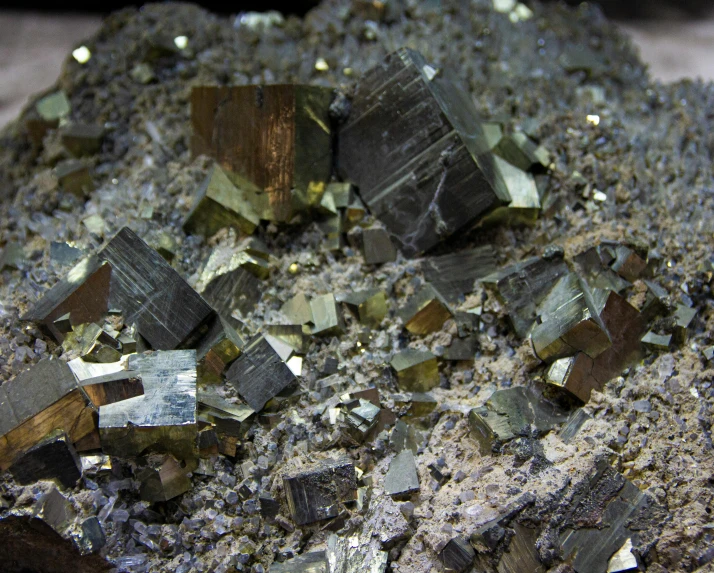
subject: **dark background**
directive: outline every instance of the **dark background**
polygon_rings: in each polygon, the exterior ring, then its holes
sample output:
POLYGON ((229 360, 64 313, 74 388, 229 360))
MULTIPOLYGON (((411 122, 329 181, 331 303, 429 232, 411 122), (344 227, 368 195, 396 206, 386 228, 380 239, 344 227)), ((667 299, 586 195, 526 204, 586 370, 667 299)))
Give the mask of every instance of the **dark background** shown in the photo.
MULTIPOLYGON (((663 18, 672 9, 680 13, 684 12, 693 17, 701 15, 714 5, 714 0, 598 0, 608 16, 622 18, 663 18)), ((75 12, 104 14, 128 6, 139 6, 144 3, 124 0, 105 0, 94 2, 78 1, 52 2, 37 0, 0 0, 0 9, 25 10, 33 10, 57 13, 75 12)), ((318 0, 294 0, 290 1, 272 0, 245 0, 233 2, 208 0, 194 2, 214 12, 227 14, 245 11, 277 10, 286 14, 304 15, 309 9, 319 3, 318 0)), ((570 4, 579 4, 582 0, 565 0, 570 4)))

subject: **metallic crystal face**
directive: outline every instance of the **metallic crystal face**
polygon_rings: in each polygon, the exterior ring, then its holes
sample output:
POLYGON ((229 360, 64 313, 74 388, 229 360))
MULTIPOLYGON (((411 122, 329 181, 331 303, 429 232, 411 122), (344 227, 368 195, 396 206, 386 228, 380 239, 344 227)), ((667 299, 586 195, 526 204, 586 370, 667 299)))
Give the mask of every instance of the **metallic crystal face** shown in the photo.
POLYGON ((223 228, 232 227, 244 233, 251 234, 260 223, 259 216, 245 191, 235 186, 220 167, 215 165, 194 198, 193 207, 184 224, 184 230, 190 234, 197 234, 210 237, 223 228))
POLYGON ((63 91, 59 91, 46 96, 38 101, 35 106, 37 111, 42 118, 47 121, 56 121, 64 118, 71 112, 71 105, 66 95, 63 91))
POLYGON ((111 288, 110 307, 121 310, 126 324, 135 324, 138 332, 155 350, 172 350, 182 345, 187 346, 199 333, 200 328, 214 316, 214 312, 208 305, 163 258, 128 228, 123 228, 98 255, 100 259, 109 263, 111 270, 111 288))
POLYGON ((243 354, 231 365, 226 374, 227 381, 234 386, 241 396, 253 410, 260 411, 269 400, 296 382, 296 378, 281 358, 263 336, 258 335, 249 341, 243 350, 243 354))
POLYGON ((337 301, 344 304, 351 310, 356 313, 361 323, 367 326, 374 327, 378 327, 387 314, 387 299, 385 293, 377 289, 372 289, 368 290, 348 293, 341 293, 335 296, 337 301))
POLYGON ((383 485, 385 493, 391 496, 398 498, 419 491, 420 487, 419 482, 414 455, 410 449, 405 449, 394 457, 390 463, 389 468, 385 476, 383 485))
POLYGON ((565 519, 565 527, 560 536, 560 541, 563 558, 569 560, 577 573, 607 573, 610 564, 619 566, 630 558, 626 555, 628 539, 633 548, 648 540, 641 537, 642 523, 656 515, 657 507, 655 501, 618 473, 604 460, 599 460, 594 471, 587 479, 588 487, 582 489, 580 493, 573 498, 569 511, 565 519), (613 556, 619 555, 613 562, 613 556))
POLYGON ((378 228, 364 229, 362 236, 364 259, 367 264, 379 264, 396 261, 397 256, 397 252, 388 234, 384 229, 378 228))
POLYGON ((508 548, 503 554, 499 562, 497 569, 498 573, 545 573, 546 569, 540 562, 536 548, 536 544, 538 537, 538 531, 533 529, 528 528, 516 523, 511 525, 514 533, 508 544, 508 548))
POLYGON ((199 86, 193 89, 191 100, 191 117, 193 132, 191 145, 193 157, 203 154, 211 156, 228 172, 248 182, 259 191, 253 200, 260 200, 258 195, 263 195, 266 200, 257 210, 260 218, 278 221, 290 221, 295 213, 295 206, 303 206, 310 182, 329 182, 332 165, 332 135, 328 111, 332 98, 332 89, 300 85, 253 85, 226 87, 199 86))
POLYGON ((217 315, 209 324, 209 331, 199 342, 196 348, 198 364, 197 368, 199 383, 203 385, 208 384, 216 384, 222 382, 222 374, 231 363, 240 356, 244 343, 241 337, 225 318, 217 315))
POLYGON ((282 314, 287 318, 290 324, 301 325, 313 322, 313 317, 309 299, 307 297, 304 293, 299 293, 284 303, 281 309, 282 314))
POLYGON ((355 469, 352 463, 346 460, 326 460, 318 463, 309 469, 294 475, 283 476, 283 484, 292 517, 296 524, 303 525, 330 518, 335 517, 339 514, 341 506, 356 499, 356 482, 355 469))
POLYGON ((144 395, 144 387, 140 376, 136 372, 128 371, 120 371, 95 377, 82 381, 81 388, 88 397, 94 406, 98 407, 135 397, 144 395))
POLYGON ((441 551, 439 557, 444 567, 444 571, 450 573, 462 573, 468 569, 473 563, 475 556, 475 552, 468 540, 461 537, 457 537, 450 540, 441 551))
POLYGON ((612 556, 608 562, 607 573, 621 573, 638 569, 638 562, 636 557, 632 552, 633 546, 632 541, 629 537, 620 549, 612 556))
POLYGON ((502 137, 493 150, 502 160, 524 172, 530 171, 534 168, 547 168, 550 163, 550 157, 548 152, 542 147, 540 147, 522 132, 516 132, 511 135, 502 137))
POLYGON ((447 303, 435 289, 430 284, 426 284, 419 292, 410 299, 404 307, 399 310, 399 315, 403 320, 405 328, 413 334, 423 335, 435 332, 441 329, 445 321, 449 319, 452 315, 451 311, 447 303))
POLYGON ((69 151, 72 156, 77 157, 97 154, 100 151, 104 134, 104 130, 102 126, 76 123, 73 123, 61 128, 60 133, 63 146, 69 151))
POLYGON ((65 193, 69 193, 81 198, 87 197, 94 189, 94 184, 88 166, 82 161, 73 159, 64 161, 55 167, 55 174, 61 188, 65 193))
POLYGON ((345 327, 341 310, 338 305, 334 294, 331 293, 318 296, 311 300, 310 305, 313 321, 313 326, 310 330, 310 334, 322 336, 333 335, 339 335, 344 333, 345 327))
POLYGON ((433 388, 439 384, 439 377, 437 361, 435 356, 430 352, 411 349, 406 349, 395 355, 391 361, 390 364, 397 374, 397 381, 401 390, 412 392, 425 392, 433 388))
POLYGON ((186 469, 182 467, 176 459, 168 455, 163 455, 158 459, 152 460, 149 466, 139 469, 134 476, 140 484, 139 494, 142 500, 153 502, 160 502, 167 501, 184 493, 191 488, 191 481, 187 474, 186 469))
POLYGON ((81 477, 81 466, 79 457, 68 437, 64 432, 53 432, 52 434, 22 454, 13 464, 10 468, 10 472, 17 483, 25 485, 41 480, 56 480, 62 487, 73 488, 81 477))
POLYGON ((86 398, 77 385, 77 381, 66 363, 58 360, 44 359, 0 387, 0 469, 5 470, 19 455, 35 445, 54 430, 64 431, 73 443, 93 433, 96 428, 93 410, 88 404, 86 398))
POLYGON ((132 457, 147 451, 157 451, 170 453, 179 459, 190 459, 196 456, 197 413, 196 390, 196 350, 181 350, 177 351, 160 351, 129 356, 127 370, 140 376, 144 387, 144 395, 101 406, 99 410, 99 427, 103 451, 108 454, 123 457, 132 457))
POLYGON ((469 424, 472 437, 478 442, 482 455, 489 455, 499 450, 502 444, 520 435, 529 436, 535 431, 539 434, 544 434, 557 425, 567 420, 567 412, 557 405, 547 400, 533 388, 517 387, 497 391, 491 396, 484 406, 471 410, 469 414, 469 424))
POLYGON ((461 296, 470 293, 474 290, 476 281, 482 279, 496 271, 496 263, 494 249, 490 244, 471 249, 439 256, 426 258, 422 264, 425 279, 449 302, 457 302, 461 296))
POLYGON ((389 55, 384 62, 366 74, 356 88, 349 120, 340 133, 338 164, 344 179, 354 182, 373 214, 383 222, 405 255, 410 256, 423 252, 494 208, 510 201, 505 184, 496 170, 479 120, 470 98, 442 72, 436 74, 420 54, 408 49, 402 49, 389 55))

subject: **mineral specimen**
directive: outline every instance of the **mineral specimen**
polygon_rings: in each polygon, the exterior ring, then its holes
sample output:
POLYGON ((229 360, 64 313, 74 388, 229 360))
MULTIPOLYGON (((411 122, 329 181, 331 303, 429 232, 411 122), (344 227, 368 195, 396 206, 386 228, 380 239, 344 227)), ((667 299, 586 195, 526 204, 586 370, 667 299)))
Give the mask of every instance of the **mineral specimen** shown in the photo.
POLYGON ((422 264, 425 278, 448 302, 457 302, 461 296, 474 291, 476 281, 482 279, 496 271, 496 264, 493 246, 487 245, 480 247, 434 257, 427 257, 422 264))
POLYGON ((383 228, 370 228, 363 231, 362 236, 364 259, 367 264, 379 264, 396 261, 397 251, 390 239, 389 235, 383 228))
POLYGON ((326 558, 327 564, 327 573, 349 573, 357 571, 368 573, 385 573, 388 561, 388 553, 375 547, 367 541, 357 536, 346 538, 331 535, 327 540, 326 558))
POLYGON ((201 186, 194 199, 193 208, 184 223, 184 229, 187 233, 204 235, 210 237, 222 228, 233 227, 247 234, 251 234, 260 223, 260 219, 245 193, 233 184, 222 169, 216 164, 201 186))
POLYGON ((540 562, 536 548, 536 543, 538 536, 538 532, 523 526, 516 523, 512 525, 514 533, 508 544, 508 548, 503 554, 497 568, 498 573, 544 573, 546 569, 540 562))
POLYGON ((397 374, 397 381, 400 388, 405 391, 416 392, 425 392, 433 388, 439 384, 439 375, 436 357, 430 351, 422 351, 411 349, 407 349, 400 352, 393 357, 390 364, 397 374))
POLYGON ((241 188, 240 179, 249 182, 268 197, 267 213, 258 209, 259 217, 279 221, 289 221, 303 204, 310 182, 328 182, 332 166, 332 134, 328 112, 333 90, 313 86, 297 85, 255 85, 225 87, 200 86, 194 88, 191 97, 191 117, 193 132, 191 147, 194 156, 205 154, 215 158, 241 188))
POLYGON ((327 573, 327 565, 326 556, 324 551, 316 551, 303 554, 281 563, 275 561, 270 568, 271 573, 327 573))
POLYGON ((86 379, 81 382, 81 387, 94 406, 98 407, 117 402, 130 398, 140 396, 144 394, 144 387, 140 376, 137 372, 129 371, 119 371, 86 379))
POLYGON ((129 356, 127 370, 137 373, 143 383, 145 394, 99 407, 99 428, 102 446, 105 453, 115 456, 128 457, 139 455, 146 451, 155 451, 169 453, 181 460, 196 458, 197 411, 196 394, 196 350, 178 350, 174 351, 160 351, 129 356))
POLYGON ((410 449, 404 449, 393 458, 389 465, 389 468, 385 476, 383 485, 385 493, 391 496, 398 498, 419 491, 420 487, 414 455, 410 449))
POLYGON ((296 524, 303 525, 330 518, 336 517, 339 513, 342 506, 356 499, 356 484, 355 469, 352 463, 345 460, 323 460, 310 468, 295 474, 283 476, 283 484, 292 517, 296 524))
POLYGON ((557 405, 548 401, 533 388, 518 387, 494 392, 483 407, 472 409, 469 413, 469 422, 471 434, 478 443, 482 454, 487 455, 499 450, 501 445, 519 435, 530 436, 534 429, 539 435, 548 432, 555 426, 567 420, 567 413, 557 405))
POLYGON ((169 455, 164 455, 158 459, 152 460, 148 466, 137 471, 135 475, 140 484, 140 496, 142 500, 153 502, 167 501, 189 490, 191 486, 191 481, 187 475, 185 470, 176 459, 169 455))
POLYGON ((242 355, 234 361, 226 373, 226 380, 233 385, 241 396, 253 410, 260 411, 270 399, 289 387, 296 381, 295 377, 288 367, 263 336, 257 335, 247 342, 242 355))
POLYGON ((457 536, 449 541, 440 552, 439 557, 444 566, 444 571, 448 573, 462 573, 468 569, 473 563, 475 556, 475 552, 473 548, 467 540, 457 536))
POLYGON ((77 160, 68 160, 57 165, 55 172, 58 182, 63 191, 77 196, 83 198, 91 193, 94 189, 94 184, 87 165, 83 161, 77 160))
POLYGON ((221 376, 227 367, 241 354, 244 342, 240 336, 227 320, 217 314, 209 324, 209 330, 199 343, 196 349, 198 363, 197 368, 199 382, 203 384, 212 383, 218 383, 222 380, 221 376))
POLYGON ((64 146, 74 157, 78 157, 95 154, 100 151, 104 134, 104 130, 101 126, 75 123, 65 126, 61 130, 61 139, 64 146))
POLYGON ((338 335, 344 332, 345 327, 342 313, 335 298, 334 294, 330 293, 313 298, 310 303, 313 325, 309 332, 314 335, 326 336, 329 335, 338 335))
POLYGON ((301 325, 313 322, 313 318, 312 311, 309 300, 304 293, 298 293, 282 305, 281 311, 290 322, 292 324, 301 325))
POLYGON ((19 374, 14 378, 0 387, 0 469, 6 470, 18 456, 37 444, 51 432, 55 430, 65 431, 71 442, 75 443, 93 433, 96 428, 94 413, 85 396, 77 385, 77 381, 66 363, 59 360, 43 359, 31 368, 19 374))
POLYGON ((408 49, 400 49, 363 77, 356 88, 349 120, 340 132, 338 164, 344 178, 356 184, 361 196, 376 217, 384 223, 406 256, 411 256, 426 251, 444 238, 476 220, 491 209, 510 201, 505 183, 498 175, 476 112, 467 94, 442 72, 429 65, 421 54, 408 49))
POLYGON ((10 467, 10 471, 16 481, 21 484, 27 484, 44 479, 50 479, 57 480, 64 488, 73 488, 81 476, 81 469, 79 457, 73 446, 64 432, 55 432, 22 454, 10 467))
POLYGON ((399 309, 399 313, 404 323, 405 328, 410 332, 414 334, 423 335, 435 332, 441 329, 445 321, 449 319, 452 315, 447 303, 435 289, 430 285, 426 283, 417 294, 413 296, 403 308, 399 309))
POLYGON ((354 312, 356 312, 361 323, 371 327, 377 327, 382 321, 387 313, 387 301, 385 293, 377 289, 360 291, 349 293, 343 293, 336 295, 336 300, 344 304, 354 312))

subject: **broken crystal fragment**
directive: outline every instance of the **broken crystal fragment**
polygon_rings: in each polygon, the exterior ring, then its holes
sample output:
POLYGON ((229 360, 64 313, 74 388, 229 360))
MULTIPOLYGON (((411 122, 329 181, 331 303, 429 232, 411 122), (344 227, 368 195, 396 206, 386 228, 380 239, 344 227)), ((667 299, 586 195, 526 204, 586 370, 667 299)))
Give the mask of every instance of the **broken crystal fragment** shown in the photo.
POLYGON ((61 128, 60 132, 62 143, 67 150, 75 157, 79 157, 89 155, 94 155, 100 151, 104 134, 104 130, 101 126, 74 123, 61 128))
POLYGON ((344 333, 345 327, 342 312, 337 303, 334 294, 331 293, 318 296, 311 300, 310 305, 314 326, 309 330, 310 334, 323 336, 332 335, 339 335, 344 333))
POLYGON ((296 382, 294 375, 263 336, 258 335, 248 341, 241 356, 233 362, 226 374, 227 381, 234 386, 241 396, 253 410, 260 411, 269 400, 296 382))
POLYGON ((79 160, 70 159, 59 164, 55 169, 55 174, 61 188, 64 192, 73 194, 81 198, 88 196, 94 189, 94 184, 87 165, 83 162, 79 160))
POLYGON ((24 485, 40 480, 57 480, 64 488, 73 488, 81 476, 81 469, 79 457, 68 437, 64 432, 53 432, 52 434, 25 452, 16 460, 10 468, 10 472, 17 483, 24 485))
POLYGON ((263 288, 259 279, 252 273, 245 268, 239 267, 224 273, 218 273, 207 284, 201 292, 202 297, 222 316, 231 316, 234 310, 239 310, 242 316, 252 312, 262 297, 263 288))
POLYGON ((332 166, 332 136, 328 111, 333 96, 331 89, 304 85, 251 85, 226 87, 204 86, 194 87, 191 98, 191 118, 193 130, 191 145, 193 156, 204 154, 214 158, 234 181, 243 179, 257 187, 260 194, 267 199, 265 212, 259 212, 260 217, 278 221, 290 221, 296 208, 304 205, 308 187, 311 182, 328 182, 332 166))
POLYGON ((78 387, 76 379, 67 364, 59 360, 44 359, 0 387, 0 469, 5 470, 21 454, 39 442, 54 430, 64 431, 73 444, 95 432, 96 426, 93 409, 88 405, 86 397, 78 387))
POLYGON ((371 327, 376 327, 380 325, 387 313, 387 301, 384 292, 377 289, 372 289, 368 290, 337 294, 335 299, 341 303, 345 304, 351 311, 356 312, 361 323, 371 327))
POLYGON ((385 493, 396 498, 403 496, 419 491, 420 487, 414 455, 410 449, 404 449, 393 458, 389 465, 389 468, 385 476, 383 485, 385 493))
POLYGON ((270 573, 327 573, 327 565, 326 556, 324 551, 315 551, 303 554, 283 562, 273 562, 270 567, 270 573))
POLYGON ((196 455, 197 412, 196 393, 196 350, 178 350, 174 351, 159 351, 128 356, 127 370, 135 373, 142 379, 145 394, 102 406, 99 410, 99 426, 102 448, 109 455, 124 457, 138 456, 148 450, 169 453, 182 460, 193 459, 196 455))
POLYGON ((338 163, 345 180, 354 182, 373 214, 382 221, 407 257, 426 251, 442 239, 478 219, 491 209, 510 201, 505 185, 494 168, 493 159, 474 107, 466 92, 454 83, 441 70, 437 75, 420 53, 404 48, 389 55, 384 62, 365 74, 356 89, 348 122, 341 130, 338 163))
POLYGON ((423 335, 435 332, 441 329, 445 321, 452 317, 451 311, 447 303, 435 289, 429 284, 425 284, 421 290, 409 300, 407 304, 399 310, 399 315, 403 320, 405 328, 413 334, 423 335))
POLYGON ((168 455, 150 461, 148 466, 140 469, 136 472, 135 477, 139 483, 139 493, 142 500, 153 502, 167 501, 184 493, 190 489, 191 481, 186 473, 186 469, 182 467, 176 459, 168 455))
POLYGON ((381 228, 370 228, 363 231, 362 235, 363 251, 365 262, 368 264, 379 264, 396 261, 397 256, 397 252, 387 232, 381 228))
POLYGON ((476 281, 493 273, 496 269, 495 251, 491 245, 485 245, 471 249, 439 256, 426 258, 422 264, 425 279, 449 302, 456 302, 463 295, 473 292, 476 281))
POLYGON ((307 469, 296 474, 283 476, 283 483, 292 517, 296 524, 301 525, 307 524, 337 516, 342 506, 356 499, 356 482, 355 469, 352 463, 346 460, 324 460, 307 469))
POLYGON ((212 392, 204 391, 198 391, 198 405, 199 417, 201 421, 213 425, 219 437, 224 434, 233 437, 242 438, 249 429, 251 420, 255 413, 253 409, 245 405, 232 403, 212 392))
POLYGON ((502 444, 518 436, 531 436, 534 430, 540 435, 549 431, 555 426, 567 420, 567 412, 557 405, 548 401, 533 388, 516 387, 494 392, 483 407, 471 409, 468 419, 472 437, 478 442, 482 455, 489 455, 498 450, 502 444))
POLYGON ((462 573, 468 569, 473 563, 475 556, 475 552, 468 540, 461 537, 457 537, 451 539, 444 547, 439 554, 439 558, 443 565, 445 573, 462 573))
POLYGON ((394 356, 389 364, 396 370, 398 384, 401 390, 412 392, 425 392, 433 388, 439 384, 439 375, 436 357, 430 351, 422 351, 411 349, 405 349, 394 356))
POLYGON ((540 194, 535 180, 532 174, 521 169, 498 157, 494 157, 494 164, 505 184, 511 197, 511 201, 508 206, 500 207, 495 210, 484 219, 484 224, 497 224, 506 222, 513 224, 533 224, 537 218, 541 208, 540 194))
POLYGON ((192 210, 186 219, 183 226, 186 233, 202 235, 210 237, 223 228, 232 227, 246 234, 251 234, 260 223, 260 219, 245 192, 234 185, 219 165, 215 165, 199 189, 195 197, 192 210))

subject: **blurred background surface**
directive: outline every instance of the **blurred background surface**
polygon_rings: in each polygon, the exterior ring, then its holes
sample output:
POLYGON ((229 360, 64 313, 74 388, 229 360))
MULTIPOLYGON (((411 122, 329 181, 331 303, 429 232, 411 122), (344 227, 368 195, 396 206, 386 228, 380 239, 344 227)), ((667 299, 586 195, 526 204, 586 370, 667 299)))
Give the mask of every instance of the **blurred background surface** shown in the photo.
MULTIPOLYGON (((133 3, 108 0, 94 6, 102 12, 87 13, 75 12, 57 13, 57 4, 46 5, 32 0, 0 2, 0 128, 17 115, 30 95, 50 86, 56 79, 66 55, 83 39, 94 33, 100 25, 102 14, 133 3)), ((709 0, 602 0, 601 4, 610 17, 624 30, 631 35, 654 78, 666 82, 699 77, 709 81, 714 80, 714 4, 709 0)), ((231 3, 219 2, 198 2, 208 8, 220 12, 229 7, 232 13, 247 10, 276 8, 282 11, 302 14, 315 2, 311 0, 294 0, 290 2, 264 0, 231 3)))

